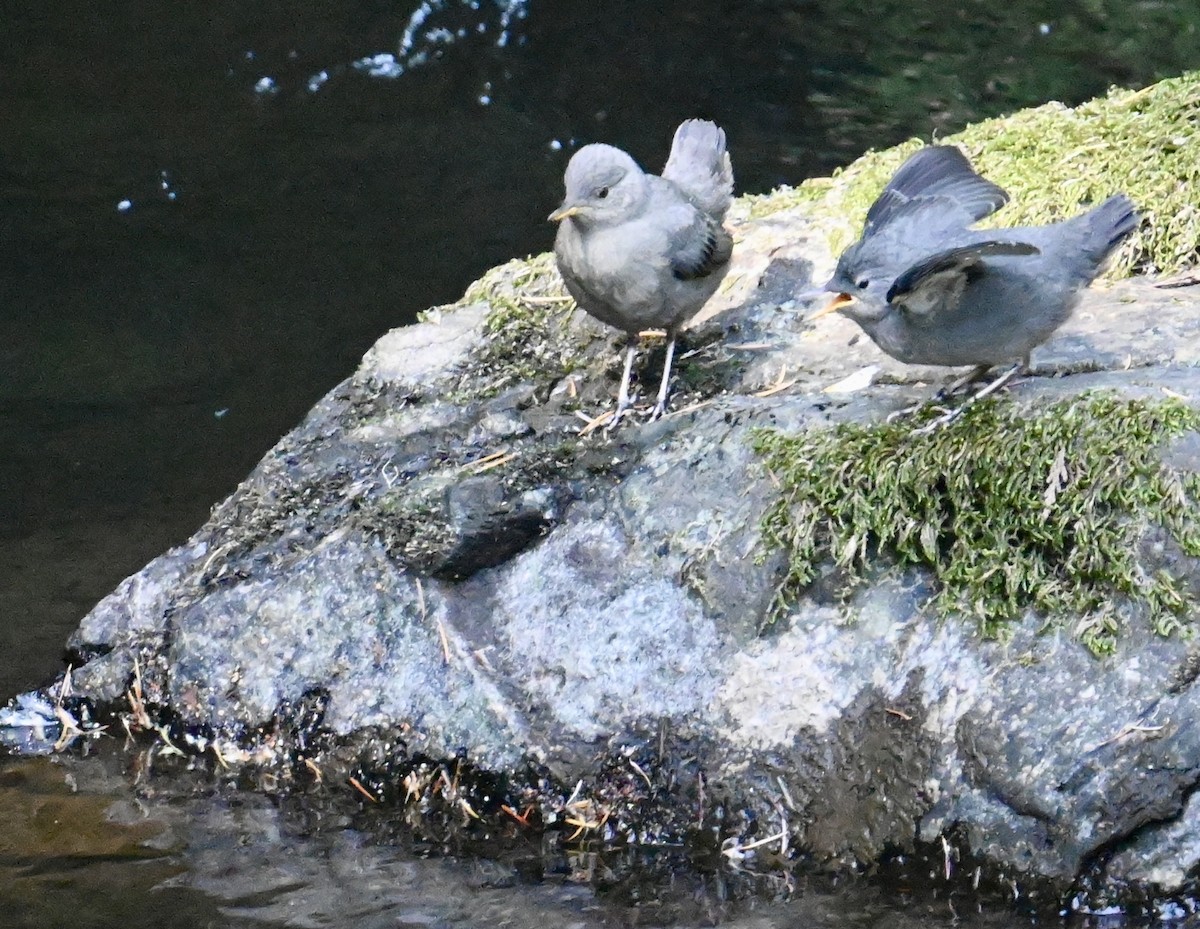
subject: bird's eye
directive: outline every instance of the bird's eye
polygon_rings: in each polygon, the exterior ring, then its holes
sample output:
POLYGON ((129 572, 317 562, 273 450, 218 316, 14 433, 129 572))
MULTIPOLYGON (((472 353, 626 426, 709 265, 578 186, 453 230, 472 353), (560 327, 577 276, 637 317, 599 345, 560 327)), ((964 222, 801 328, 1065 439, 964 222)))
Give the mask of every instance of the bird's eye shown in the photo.
POLYGON ((863 278, 856 282, 856 287, 861 290, 865 290, 869 286, 870 282, 868 278, 863 278))
POLYGON ((605 199, 609 194, 609 187, 600 187, 595 193, 596 199, 605 199))

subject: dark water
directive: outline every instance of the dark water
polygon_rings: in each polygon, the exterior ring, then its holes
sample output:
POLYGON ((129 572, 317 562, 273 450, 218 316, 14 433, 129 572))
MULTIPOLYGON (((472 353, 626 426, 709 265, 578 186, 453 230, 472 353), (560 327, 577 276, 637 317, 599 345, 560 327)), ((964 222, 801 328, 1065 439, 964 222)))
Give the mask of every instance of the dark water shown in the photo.
MULTIPOLYGON (((972 119, 1055 98, 1074 103, 1117 83, 1133 87, 1200 64, 1200 7, 1190 2, 1119 3, 810 0, 806 2, 496 2, 347 0, 336 4, 142 1, 112 5, 63 0, 4 9, 4 98, 0 108, 0 699, 45 681, 58 670, 62 643, 82 614, 120 579, 190 532, 312 402, 349 373, 375 338, 432 304, 454 299, 486 266, 550 246, 552 231, 543 219, 560 197, 561 173, 574 146, 600 139, 621 145, 654 168, 660 165, 677 121, 693 114, 717 119, 728 131, 740 190, 760 191, 831 169, 870 147, 951 130, 972 119), (357 61, 381 53, 374 69, 402 73, 374 76, 357 61)), ((128 883, 137 913, 155 898, 129 874, 158 875, 155 863, 116 864, 92 849, 72 894, 111 880, 128 883)), ((62 858, 27 865, 50 885, 59 878, 62 858)), ((468 909, 437 924, 475 926, 491 919, 468 909)), ((207 883, 162 881, 208 901, 207 883)), ((58 925, 49 909, 22 925, 58 925)), ((237 924, 214 902, 212 925, 237 924)))
POLYGON ((969 890, 912 895, 904 884, 816 876, 754 880, 731 869, 698 871, 680 866, 667 850, 641 853, 631 866, 642 873, 637 880, 616 881, 613 873, 628 874, 632 856, 509 842, 501 855, 447 857, 435 844, 410 834, 400 839, 351 803, 330 803, 328 795, 271 797, 147 754, 109 746, 91 757, 0 761, 0 902, 0 924, 9 929, 218 929, 249 929, 272 926, 374 929, 385 927, 489 927, 587 929, 628 926, 724 926, 730 929, 921 929, 1009 929, 1037 922, 1004 904, 983 902, 969 890), (670 866, 681 872, 673 881, 662 873, 670 866), (146 773, 151 764, 166 769, 157 776, 146 773))

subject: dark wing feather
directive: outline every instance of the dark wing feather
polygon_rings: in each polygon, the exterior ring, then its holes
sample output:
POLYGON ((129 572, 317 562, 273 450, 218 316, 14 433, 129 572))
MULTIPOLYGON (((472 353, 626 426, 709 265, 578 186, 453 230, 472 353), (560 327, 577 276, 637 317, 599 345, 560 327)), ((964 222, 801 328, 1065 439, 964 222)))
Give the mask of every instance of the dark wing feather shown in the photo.
POLYGON ((991 240, 944 250, 913 265, 895 279, 886 296, 887 303, 904 303, 916 312, 928 312, 920 306, 934 304, 933 291, 948 292, 960 288, 971 274, 985 264, 984 258, 1000 256, 1027 256, 1041 253, 1039 249, 1027 243, 991 240))
POLYGON ((693 280, 707 277, 725 265, 731 257, 733 243, 732 238, 719 222, 697 211, 697 222, 686 230, 674 244, 669 260, 671 270, 674 277, 679 280, 693 280))
POLYGON ((1008 195, 1003 189, 978 175, 962 152, 952 146, 928 146, 918 151, 903 164, 868 211, 864 235, 890 222, 898 209, 915 200, 937 198, 951 201, 968 215, 973 223, 992 213, 1008 202, 1008 195))

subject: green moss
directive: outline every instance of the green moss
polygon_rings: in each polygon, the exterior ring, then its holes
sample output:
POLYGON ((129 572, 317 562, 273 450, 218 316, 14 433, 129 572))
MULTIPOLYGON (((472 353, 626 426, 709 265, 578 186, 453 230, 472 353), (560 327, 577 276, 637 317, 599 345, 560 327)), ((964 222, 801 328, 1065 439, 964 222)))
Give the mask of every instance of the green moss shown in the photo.
POLYGON ((470 286, 457 305, 488 304, 489 310, 485 325, 487 338, 475 355, 468 371, 473 383, 471 392, 476 396, 487 396, 520 381, 555 380, 570 372, 577 364, 582 341, 578 333, 567 332, 567 323, 575 309, 575 303, 565 291, 550 252, 527 258, 513 260, 492 269, 470 286))
POLYGON ((441 560, 457 541, 445 509, 445 497, 453 472, 438 472, 397 488, 372 501, 358 519, 365 528, 379 536, 390 556, 403 565, 423 573, 441 560))
POLYGON ((873 555, 882 553, 902 567, 928 568, 936 582, 935 607, 942 613, 975 616, 984 635, 1002 633, 1005 622, 1031 608, 1051 618, 1082 617, 1076 633, 1097 654, 1113 648, 1121 605, 1143 606, 1158 632, 1175 630, 1191 605, 1179 579, 1145 561, 1139 541, 1156 525, 1165 529, 1188 556, 1200 556, 1200 530, 1194 509, 1200 498, 1200 474, 1171 472, 1160 463, 1165 441, 1200 428, 1200 414, 1181 402, 1134 400, 1093 393, 1032 411, 1002 400, 977 403, 952 425, 926 436, 913 435, 913 424, 847 425, 798 436, 760 429, 754 444, 781 486, 781 496, 763 517, 764 541, 789 553, 789 571, 781 593, 785 605, 816 578, 820 561, 832 559, 855 580, 863 579, 873 555))
MULTIPOLYGON (((1049 222, 1067 217, 1115 192, 1126 192, 1146 216, 1142 228, 1122 249, 1109 270, 1110 277, 1126 275, 1136 270, 1170 273, 1195 265, 1200 254, 1200 214, 1194 203, 1200 179, 1200 72, 1192 72, 1137 91, 1117 90, 1072 109, 1053 103, 979 123, 941 141, 960 144, 981 174, 1008 190, 1013 199, 990 223, 1006 226, 1049 222)), ((868 153, 832 178, 813 179, 794 189, 784 189, 752 203, 752 215, 761 215, 803 203, 813 203, 814 217, 829 230, 830 248, 837 253, 859 235, 867 209, 899 165, 922 144, 918 139, 885 151, 868 153)))
POLYGON ((843 173, 839 171, 833 178, 821 177, 807 179, 798 186, 783 186, 767 194, 758 194, 747 195, 743 198, 749 203, 749 215, 752 220, 771 215, 785 209, 808 205, 816 205, 821 203, 835 185, 835 179, 843 173))

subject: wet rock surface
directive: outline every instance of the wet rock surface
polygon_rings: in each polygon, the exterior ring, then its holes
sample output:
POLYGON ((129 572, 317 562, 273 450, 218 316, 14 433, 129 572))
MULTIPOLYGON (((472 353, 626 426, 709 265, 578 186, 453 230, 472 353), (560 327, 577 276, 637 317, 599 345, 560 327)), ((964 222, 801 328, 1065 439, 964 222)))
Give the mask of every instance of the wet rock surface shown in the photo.
MULTIPOLYGON (((163 554, 93 609, 70 643, 86 661, 72 675, 76 692, 99 703, 121 700, 137 674, 150 712, 221 742, 251 744, 308 706, 314 730, 349 739, 368 731, 399 731, 405 757, 465 757, 482 768, 509 773, 532 763, 568 789, 634 749, 691 773, 688 788, 656 797, 659 806, 719 802, 743 815, 720 828, 747 840, 780 830, 815 859, 864 862, 946 836, 1005 873, 1067 889, 1086 872, 1099 896, 1138 884, 1164 894, 1189 892, 1200 849, 1191 838, 1200 761, 1194 644, 1157 636, 1131 618, 1114 655, 1098 660, 1072 636, 1071 623, 1019 617, 1005 641, 980 640, 968 619, 938 618, 925 609, 929 578, 885 573, 843 603, 821 581, 781 616, 772 612, 784 561, 762 545, 759 522, 778 490, 749 443, 756 426, 800 431, 843 422, 872 422, 927 396, 947 372, 901 365, 885 357, 846 320, 806 324, 791 295, 828 271, 832 259, 799 209, 751 221, 744 209, 733 218, 738 243, 727 285, 682 340, 673 413, 657 423, 624 425, 611 435, 583 427, 614 395, 619 344, 563 300, 552 273, 516 284, 500 275, 479 299, 382 338, 357 370, 288 434, 186 545, 163 554), (558 360, 536 373, 494 383, 496 353, 558 360), (825 391, 868 366, 879 366, 873 384, 847 393, 825 391), (492 326, 503 299, 538 325, 492 326)), ((1159 289, 1144 279, 1089 290, 1071 323, 1035 356, 1035 371, 1003 401, 1030 406, 1099 389, 1127 396, 1200 398, 1200 288, 1159 289)), ((655 385, 663 352, 651 346, 638 357, 639 383, 655 385)), ((1176 466, 1196 469, 1194 436, 1170 448, 1176 466)), ((638 840, 635 818, 609 838, 638 840)))

